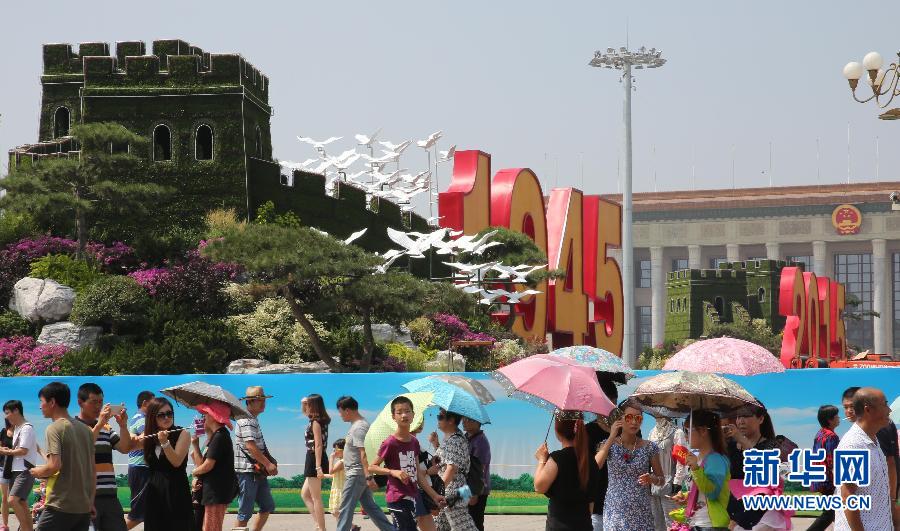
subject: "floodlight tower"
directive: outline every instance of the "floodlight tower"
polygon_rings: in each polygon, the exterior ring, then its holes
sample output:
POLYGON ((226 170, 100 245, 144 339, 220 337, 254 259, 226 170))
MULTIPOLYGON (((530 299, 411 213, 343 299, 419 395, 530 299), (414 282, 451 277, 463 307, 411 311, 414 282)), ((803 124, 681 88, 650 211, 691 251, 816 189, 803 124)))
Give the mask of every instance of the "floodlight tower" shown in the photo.
POLYGON ((623 292, 623 306, 624 316, 614 316, 623 319, 623 357, 631 367, 635 367, 637 363, 637 354, 635 346, 634 266, 632 232, 632 135, 631 112, 632 71, 647 68, 659 68, 667 62, 661 56, 661 51, 654 48, 648 49, 642 47, 635 51, 630 51, 624 47, 617 49, 607 48, 605 52, 596 50, 594 57, 588 64, 593 67, 621 70, 624 89, 624 99, 623 112, 625 155, 625 173, 623 187, 622 262, 623 292))

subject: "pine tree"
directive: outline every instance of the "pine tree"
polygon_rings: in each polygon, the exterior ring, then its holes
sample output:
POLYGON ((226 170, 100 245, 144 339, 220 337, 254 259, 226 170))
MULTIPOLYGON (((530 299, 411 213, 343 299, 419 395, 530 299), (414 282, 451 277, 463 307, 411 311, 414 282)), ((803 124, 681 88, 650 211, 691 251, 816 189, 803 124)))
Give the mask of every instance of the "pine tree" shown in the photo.
POLYGON ((148 141, 118 124, 110 123, 81 124, 72 128, 72 135, 80 147, 79 156, 66 159, 45 159, 11 171, 2 184, 7 193, 0 201, 0 208, 15 212, 28 212, 39 218, 50 219, 62 213, 74 220, 79 256, 83 256, 91 225, 100 222, 116 222, 116 216, 132 218, 148 215, 155 203, 165 199, 171 190, 158 185, 141 181, 139 168, 142 160, 130 154, 130 150, 148 141))

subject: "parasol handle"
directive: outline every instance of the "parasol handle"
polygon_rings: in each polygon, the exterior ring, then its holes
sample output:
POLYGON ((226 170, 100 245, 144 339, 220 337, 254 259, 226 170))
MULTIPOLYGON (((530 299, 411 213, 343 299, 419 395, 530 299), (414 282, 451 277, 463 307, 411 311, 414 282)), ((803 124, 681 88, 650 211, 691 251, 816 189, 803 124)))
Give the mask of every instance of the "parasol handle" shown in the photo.
POLYGON ((145 435, 141 435, 136 437, 135 438, 139 440, 143 440, 149 438, 157 437, 160 433, 173 433, 181 430, 162 430, 158 432, 157 433, 145 435))
POLYGON ((550 422, 548 425, 547 431, 545 435, 545 439, 544 442, 546 443, 548 439, 550 430, 553 425, 554 418, 555 414, 555 412, 551 413, 551 417, 550 422))

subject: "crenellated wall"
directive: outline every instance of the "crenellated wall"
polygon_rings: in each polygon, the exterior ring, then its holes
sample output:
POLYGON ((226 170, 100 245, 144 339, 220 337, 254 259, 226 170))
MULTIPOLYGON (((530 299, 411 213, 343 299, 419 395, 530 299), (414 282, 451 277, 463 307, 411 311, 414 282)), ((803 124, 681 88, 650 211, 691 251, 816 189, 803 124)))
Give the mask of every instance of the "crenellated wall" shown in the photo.
POLYGON ((115 53, 111 53, 109 44, 100 42, 80 43, 76 52, 71 44, 45 44, 43 48, 43 83, 59 83, 59 75, 71 81, 82 81, 86 87, 156 87, 160 88, 217 87, 242 87, 261 103, 268 104, 269 79, 239 54, 211 54, 182 40, 157 40, 152 42, 152 52, 148 54, 145 43, 138 41, 116 42, 115 53))

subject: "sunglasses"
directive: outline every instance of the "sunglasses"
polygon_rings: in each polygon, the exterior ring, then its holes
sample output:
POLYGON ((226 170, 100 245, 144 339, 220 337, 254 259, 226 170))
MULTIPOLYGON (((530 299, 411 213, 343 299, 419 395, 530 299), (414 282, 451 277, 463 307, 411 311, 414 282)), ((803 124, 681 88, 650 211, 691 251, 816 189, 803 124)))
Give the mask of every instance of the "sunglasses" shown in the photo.
POLYGON ((625 422, 642 423, 643 417, 643 415, 639 414, 635 415, 631 414, 627 414, 622 417, 625 422))
POLYGON ((175 413, 174 415, 174 411, 169 411, 158 412, 155 416, 159 419, 167 419, 165 418, 174 419, 175 413))

